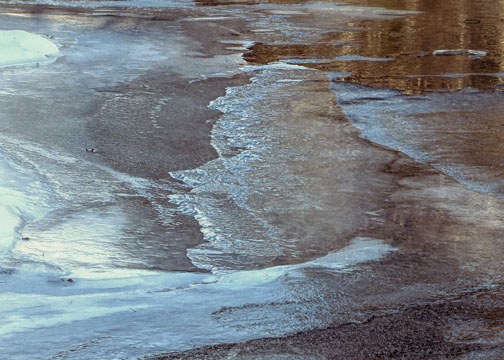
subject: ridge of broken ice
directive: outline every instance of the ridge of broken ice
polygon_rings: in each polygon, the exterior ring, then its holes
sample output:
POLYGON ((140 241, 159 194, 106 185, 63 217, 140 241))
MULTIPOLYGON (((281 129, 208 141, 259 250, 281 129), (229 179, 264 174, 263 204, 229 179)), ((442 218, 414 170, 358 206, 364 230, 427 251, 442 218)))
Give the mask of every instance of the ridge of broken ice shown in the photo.
POLYGON ((0 30, 0 67, 20 65, 27 65, 47 62, 53 60, 59 53, 58 47, 54 43, 42 36, 21 30, 0 30))

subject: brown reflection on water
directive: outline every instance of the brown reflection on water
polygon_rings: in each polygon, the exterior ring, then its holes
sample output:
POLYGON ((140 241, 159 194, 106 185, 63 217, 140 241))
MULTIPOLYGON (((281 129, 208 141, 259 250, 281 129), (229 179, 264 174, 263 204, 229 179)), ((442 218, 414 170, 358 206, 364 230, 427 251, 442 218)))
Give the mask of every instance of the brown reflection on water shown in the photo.
MULTIPOLYGON (((236 5, 254 5, 267 4, 286 5, 290 5, 308 3, 311 1, 309 0, 252 0, 248 1, 232 0, 194 0, 197 6, 213 6, 236 5)), ((327 2, 331 2, 330 0, 327 2)))
MULTIPOLYGON (((350 5, 380 6, 389 9, 397 9, 423 12, 385 21, 364 21, 350 24, 356 31, 322 33, 315 42, 303 45, 295 44, 256 44, 244 58, 251 63, 263 63, 294 58, 298 59, 309 58, 326 59, 315 63, 305 63, 306 66, 326 71, 348 72, 353 74, 344 80, 368 85, 400 89, 410 93, 420 93, 428 91, 450 90, 471 87, 481 89, 489 89, 504 82, 502 78, 487 75, 499 73, 503 70, 504 30, 504 2, 497 0, 472 1, 468 0, 445 0, 441 1, 423 0, 344 0, 345 4, 350 5), (477 57, 464 53, 459 55, 443 56, 433 56, 433 51, 446 49, 482 50, 488 52, 487 56, 477 57), (393 59, 393 61, 341 61, 333 58, 344 55, 356 55, 368 57, 393 59), (342 44, 355 44, 359 46, 337 46, 342 44)), ((300 20, 304 15, 292 16, 292 21, 300 20)))

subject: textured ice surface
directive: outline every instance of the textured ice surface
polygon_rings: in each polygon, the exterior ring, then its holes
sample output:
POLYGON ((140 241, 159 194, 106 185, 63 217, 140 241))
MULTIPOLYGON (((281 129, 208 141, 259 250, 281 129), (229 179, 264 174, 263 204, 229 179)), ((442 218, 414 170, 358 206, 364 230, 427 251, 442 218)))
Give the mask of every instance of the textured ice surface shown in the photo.
MULTIPOLYGON (((484 193, 501 196, 504 192, 504 185, 501 174, 503 164, 501 155, 502 151, 501 131, 502 123, 502 92, 481 92, 471 89, 455 92, 418 95, 407 95, 398 90, 381 89, 334 81, 332 87, 349 120, 362 131, 362 136, 374 142, 402 152, 420 162, 432 165, 471 189, 484 193)), ((332 77, 337 79, 342 74, 337 74, 332 77)))
POLYGON ((75 278, 70 282, 59 279, 57 272, 42 274, 26 269, 10 274, 0 274, 2 291, 0 295, 0 352, 8 359, 27 359, 67 358, 78 359, 105 358, 127 358, 161 352, 167 349, 179 349, 225 341, 239 341, 260 337, 266 333, 273 336, 315 325, 324 325, 328 319, 314 317, 307 319, 298 316, 298 311, 313 304, 299 301, 299 289, 290 285, 291 278, 310 283, 309 271, 320 271, 331 277, 360 263, 380 259, 395 250, 380 240, 368 238, 354 238, 347 247, 316 260, 302 264, 281 266, 258 270, 206 274, 133 271, 122 277, 95 279, 75 278), (240 323, 225 321, 231 312, 240 318, 240 323), (77 327, 79 331, 71 331, 77 327))

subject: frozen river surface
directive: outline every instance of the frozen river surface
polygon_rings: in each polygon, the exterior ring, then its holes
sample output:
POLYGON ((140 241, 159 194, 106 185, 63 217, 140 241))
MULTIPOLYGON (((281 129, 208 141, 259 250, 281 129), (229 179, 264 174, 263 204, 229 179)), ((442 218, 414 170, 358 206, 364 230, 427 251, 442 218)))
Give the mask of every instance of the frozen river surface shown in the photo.
MULTIPOLYGON (((425 1, 413 1, 405 8, 393 1, 301 2, 252 2, 248 3, 137 1, 1 2, 0 25, 0 65, 0 354, 7 359, 128 359, 203 346, 271 337, 348 322, 358 322, 414 304, 455 297, 472 290, 493 289, 502 283, 504 191, 502 181, 502 43, 504 9, 496 1, 484 4, 450 1, 435 10, 425 1)), ((483 321, 476 327, 455 326, 449 341, 467 344, 468 332, 480 345, 503 346, 502 330, 483 321)))

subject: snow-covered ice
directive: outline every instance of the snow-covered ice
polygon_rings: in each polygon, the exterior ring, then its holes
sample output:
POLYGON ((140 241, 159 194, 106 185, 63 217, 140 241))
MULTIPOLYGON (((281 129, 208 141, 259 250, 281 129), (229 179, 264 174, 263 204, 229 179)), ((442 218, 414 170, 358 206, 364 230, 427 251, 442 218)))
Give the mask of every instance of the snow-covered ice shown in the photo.
POLYGON ((58 47, 53 42, 42 36, 21 30, 0 30, 0 67, 19 65, 28 65, 53 61, 59 53, 58 47))

